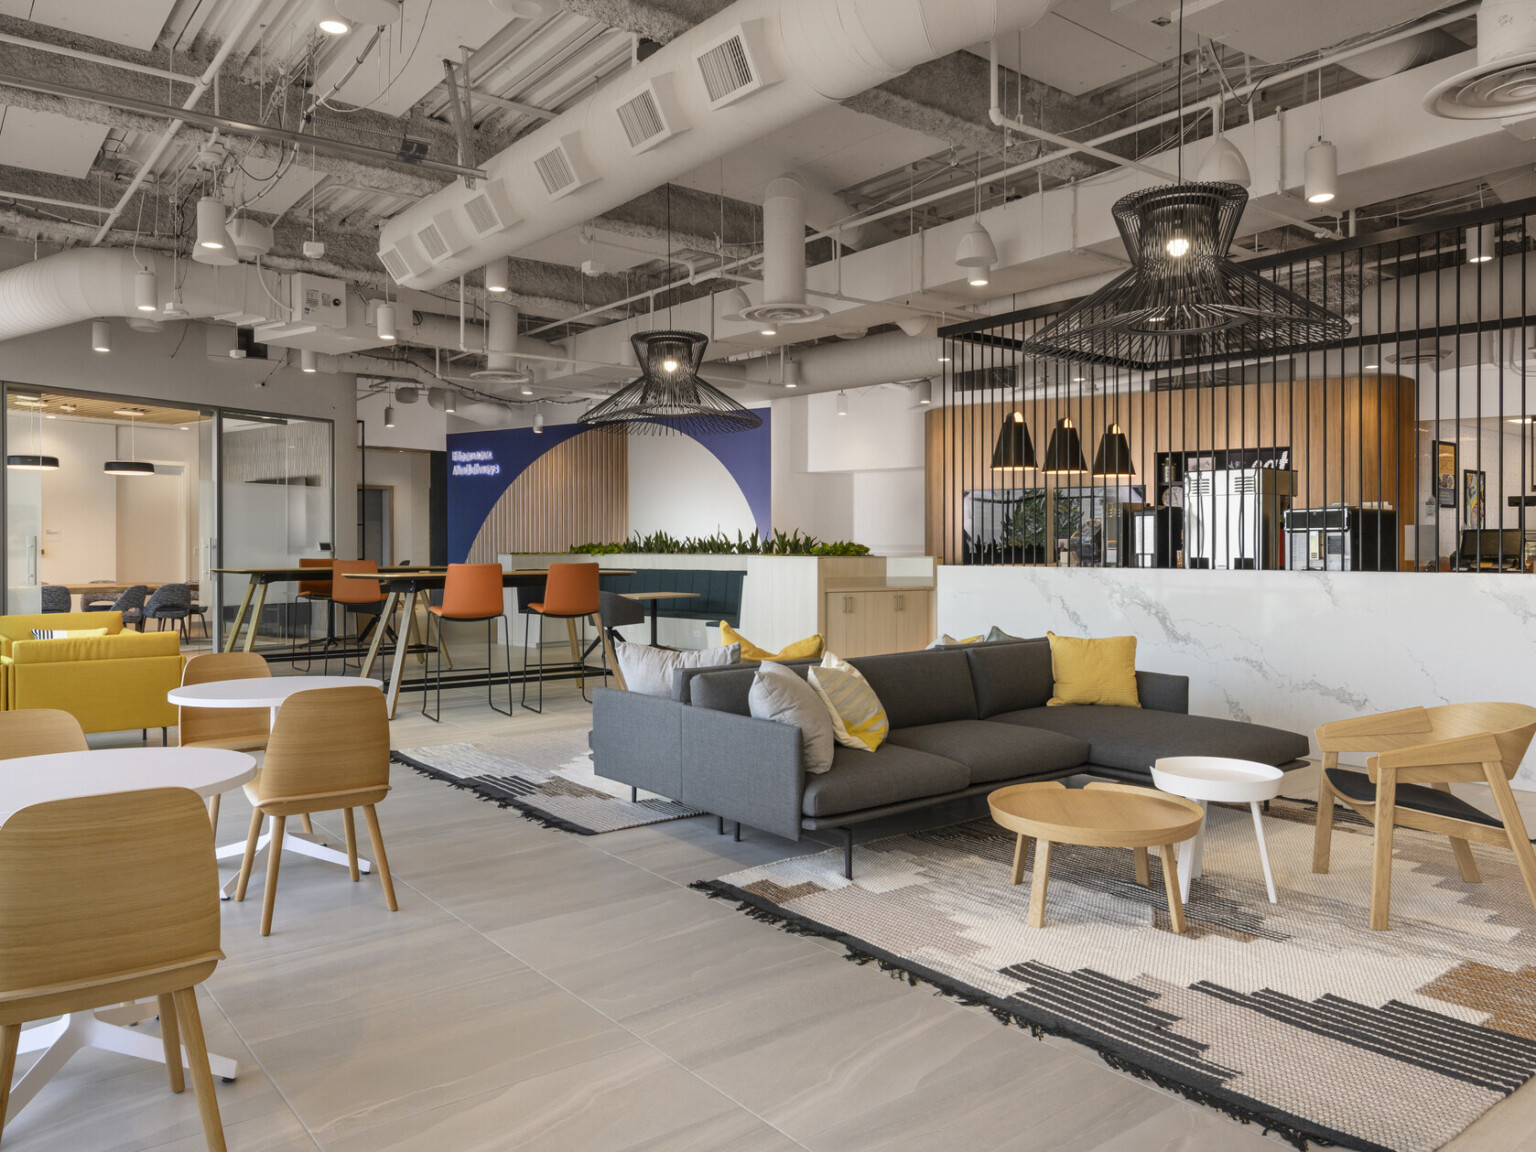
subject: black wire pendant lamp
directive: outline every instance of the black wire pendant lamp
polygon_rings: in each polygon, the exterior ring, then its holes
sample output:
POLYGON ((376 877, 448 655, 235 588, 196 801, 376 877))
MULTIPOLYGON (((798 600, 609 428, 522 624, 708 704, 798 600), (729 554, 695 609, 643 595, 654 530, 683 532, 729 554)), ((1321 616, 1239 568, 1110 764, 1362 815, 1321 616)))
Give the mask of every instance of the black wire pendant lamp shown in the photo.
POLYGON ((687 331, 654 331, 634 334, 630 339, 643 375, 580 415, 577 422, 590 427, 608 427, 636 434, 659 434, 677 432, 693 435, 730 433, 758 428, 763 419, 699 377, 708 340, 702 333, 687 331))
POLYGON ((1033 354, 1143 370, 1199 358, 1234 357, 1283 350, 1346 336, 1349 330, 1348 320, 1226 258, 1248 198, 1245 189, 1230 183, 1182 183, 1134 192, 1115 203, 1113 214, 1133 267, 1023 342, 1024 349, 1033 354))

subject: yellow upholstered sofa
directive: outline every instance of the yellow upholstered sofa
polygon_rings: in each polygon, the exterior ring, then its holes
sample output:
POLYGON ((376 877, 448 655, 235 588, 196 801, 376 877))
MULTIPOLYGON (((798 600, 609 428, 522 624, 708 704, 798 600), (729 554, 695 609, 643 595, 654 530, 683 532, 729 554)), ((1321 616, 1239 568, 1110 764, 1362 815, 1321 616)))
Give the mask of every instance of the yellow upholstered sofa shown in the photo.
POLYGON ((171 726, 178 722, 177 709, 166 701, 167 693, 180 684, 184 661, 175 631, 142 634, 124 630, 119 611, 0 616, 0 701, 5 709, 54 708, 74 714, 86 733, 171 726), (33 629, 62 630, 92 630, 102 628, 108 632, 103 636, 34 640, 33 629))

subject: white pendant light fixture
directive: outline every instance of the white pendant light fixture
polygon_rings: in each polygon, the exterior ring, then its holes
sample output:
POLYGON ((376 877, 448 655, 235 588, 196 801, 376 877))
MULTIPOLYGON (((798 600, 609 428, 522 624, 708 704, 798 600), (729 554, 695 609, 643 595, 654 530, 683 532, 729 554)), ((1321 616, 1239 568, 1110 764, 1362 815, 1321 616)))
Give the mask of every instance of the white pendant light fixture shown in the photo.
POLYGON ((197 247, 214 250, 223 250, 232 246, 227 229, 227 207, 219 200, 211 196, 205 196, 199 200, 197 208, 197 247))
POLYGON ((915 388, 916 403, 921 406, 928 406, 932 405, 933 387, 933 379, 926 379, 919 382, 915 388))
POLYGON ((391 404, 386 403, 384 410, 384 428, 395 428, 395 418, 394 409, 391 404))
POLYGON ((849 411, 846 392, 839 391, 837 398, 837 416, 847 416, 849 411))
POLYGON ((1332 143, 1321 138, 1306 150, 1304 161, 1304 187, 1306 200, 1312 204, 1325 204, 1335 199, 1337 192, 1337 149, 1332 143))
POLYGON ((484 281, 487 292, 499 294, 509 292, 509 262, 507 258, 503 257, 491 261, 484 266, 484 281))
POLYGON ((954 261, 958 266, 966 268, 989 268, 998 262, 997 250, 988 230, 978 220, 974 220, 971 226, 962 236, 957 247, 954 261))
POLYGON ((1250 170, 1239 148, 1219 133, 1198 169, 1196 179, 1203 182, 1222 182, 1235 184, 1246 189, 1250 187, 1252 182, 1250 170))
POLYGON ((388 303, 381 303, 378 307, 376 313, 376 324, 378 338, 383 341, 394 341, 398 339, 395 328, 395 311, 394 306, 388 303))
POLYGON ((337 36, 345 35, 351 31, 351 23, 345 19, 337 9, 333 0, 320 0, 317 17, 317 26, 320 31, 328 35, 337 36))
POLYGON ((540 406, 536 405, 534 412, 532 428, 533 433, 538 434, 543 434, 544 426, 544 415, 540 406))
POLYGON ((450 389, 445 389, 446 394, 444 400, 443 411, 448 414, 452 414, 456 412, 456 394, 454 390, 450 389))
POLYGON ((305 373, 315 373, 317 370, 317 355, 315 351, 311 349, 301 349, 301 371, 305 373))
POLYGON ((1496 254, 1497 229, 1495 224, 1489 223, 1471 227, 1465 230, 1465 250, 1467 263, 1476 264, 1491 261, 1496 254))
POLYGON ((988 285, 991 265, 971 268, 968 277, 968 284, 973 287, 982 287, 988 285))
POLYGON ((156 470, 153 463, 136 461, 136 417, 142 410, 132 409, 126 411, 130 424, 130 451, 127 459, 109 460, 103 464, 103 473, 116 476, 133 476, 154 475, 156 470))
POLYGON ((109 321, 103 320, 94 320, 91 327, 91 345, 93 350, 99 353, 109 353, 111 349, 111 333, 109 321))
POLYGON ((787 359, 783 362, 781 370, 783 386, 787 389, 797 389, 801 379, 801 368, 798 360, 787 359))
POLYGON ((136 273, 134 282, 135 296, 135 306, 138 311, 151 313, 158 310, 158 289, 156 273, 150 269, 145 268, 136 273))

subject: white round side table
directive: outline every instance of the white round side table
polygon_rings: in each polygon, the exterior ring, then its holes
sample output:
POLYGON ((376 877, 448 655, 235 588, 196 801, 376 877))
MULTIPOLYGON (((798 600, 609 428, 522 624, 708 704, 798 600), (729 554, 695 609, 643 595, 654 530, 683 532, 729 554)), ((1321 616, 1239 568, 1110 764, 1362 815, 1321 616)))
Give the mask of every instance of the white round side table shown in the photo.
MULTIPOLYGON (((1189 756, 1159 758, 1152 768, 1153 783, 1160 790, 1196 801, 1204 808, 1211 802, 1246 803, 1250 806, 1269 902, 1277 904, 1277 895, 1267 851, 1260 804, 1278 795, 1283 775, 1280 769, 1266 764, 1229 758, 1189 756)), ((1179 867, 1182 899, 1188 901, 1191 880, 1202 873, 1202 857, 1206 822, 1202 821, 1199 833, 1179 846, 1179 867)))

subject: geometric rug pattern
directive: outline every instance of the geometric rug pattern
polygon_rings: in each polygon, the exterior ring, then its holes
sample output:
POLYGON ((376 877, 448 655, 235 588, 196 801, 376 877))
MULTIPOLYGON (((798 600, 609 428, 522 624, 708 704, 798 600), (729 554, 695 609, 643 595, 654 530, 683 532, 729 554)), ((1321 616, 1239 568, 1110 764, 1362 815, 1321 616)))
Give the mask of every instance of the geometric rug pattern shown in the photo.
POLYGON ((1398 830, 1389 931, 1367 928, 1371 862, 1370 828, 1342 815, 1336 823, 1330 874, 1312 874, 1313 807, 1279 798, 1264 819, 1280 902, 1267 901, 1248 809, 1210 806, 1202 876, 1192 884, 1185 935, 1171 932, 1156 853, 1150 887, 1135 883, 1131 851, 1054 844, 1044 928, 1027 927, 1028 884, 1009 885, 1014 836, 985 819, 858 845, 852 882, 843 879, 841 848, 751 868, 695 886, 740 901, 745 912, 843 942, 851 953, 991 1009, 1001 1020, 1080 1040, 1115 1066, 1282 1134, 1301 1148, 1312 1140, 1354 1149, 1429 1152, 1448 1142, 1493 1104, 1536 1075, 1536 918, 1510 853, 1473 845, 1484 882, 1463 882, 1445 838, 1398 830))
POLYGON ((594 775, 584 728, 541 732, 513 738, 395 750, 394 759, 427 775, 478 793, 482 798, 515 809, 550 826, 588 836, 701 815, 701 811, 642 790, 632 802, 629 786, 594 775))

